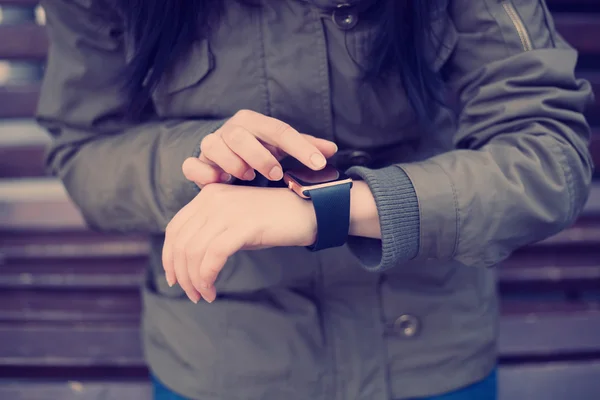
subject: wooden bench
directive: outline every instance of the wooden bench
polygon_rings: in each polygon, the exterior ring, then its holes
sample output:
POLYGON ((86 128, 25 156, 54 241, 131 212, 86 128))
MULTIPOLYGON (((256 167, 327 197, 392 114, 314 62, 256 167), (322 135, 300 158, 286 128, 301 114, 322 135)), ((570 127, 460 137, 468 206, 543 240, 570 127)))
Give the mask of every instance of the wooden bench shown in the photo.
MULTIPOLYGON (((43 14, 34 11, 37 0, 0 0, 4 18, 0 23, 0 399, 77 400, 139 400, 151 398, 139 337, 140 302, 138 288, 149 247, 143 237, 109 235, 89 231, 58 181, 44 175, 42 156, 49 137, 30 120, 34 111, 47 44, 43 28, 43 14)), ((500 323, 500 374, 501 400, 589 400, 597 398, 600 391, 600 232, 600 180, 596 180, 583 216, 574 226, 554 237, 516 252, 498 271, 503 308, 500 323)), ((549 0, 551 8, 556 9, 556 22, 562 34, 581 51, 581 73, 595 85, 600 100, 600 18, 600 0, 549 0)), ((600 101, 587 112, 595 131, 591 151, 600 166, 600 101)))

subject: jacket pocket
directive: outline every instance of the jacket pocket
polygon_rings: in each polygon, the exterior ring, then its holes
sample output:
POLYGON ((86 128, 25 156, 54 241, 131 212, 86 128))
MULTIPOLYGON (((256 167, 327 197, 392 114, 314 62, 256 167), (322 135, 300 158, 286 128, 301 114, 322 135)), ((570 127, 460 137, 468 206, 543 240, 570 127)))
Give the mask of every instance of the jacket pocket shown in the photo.
POLYGON ((322 391, 321 378, 324 374, 325 354, 322 333, 320 329, 318 313, 312 301, 285 289, 277 289, 270 291, 258 291, 224 295, 215 302, 227 306, 226 316, 225 333, 221 339, 223 367, 223 399, 301 399, 316 398, 322 391))
POLYGON ((198 87, 214 68, 214 58, 207 40, 202 40, 192 44, 191 48, 182 56, 175 63, 162 77, 152 95, 152 97, 159 115, 167 113, 172 109, 179 98, 183 98, 189 96, 189 90, 198 87))

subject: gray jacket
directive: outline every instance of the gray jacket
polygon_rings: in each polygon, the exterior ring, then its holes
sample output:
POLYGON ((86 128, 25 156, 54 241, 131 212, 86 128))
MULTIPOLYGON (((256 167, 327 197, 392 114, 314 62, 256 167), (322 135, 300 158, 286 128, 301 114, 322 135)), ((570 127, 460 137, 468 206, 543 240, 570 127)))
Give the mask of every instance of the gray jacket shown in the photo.
POLYGON ((574 221, 587 197, 593 167, 587 149, 589 130, 582 112, 592 96, 589 84, 574 77, 577 54, 557 33, 543 0, 450 0, 433 24, 441 44, 430 48, 432 67, 441 70, 454 97, 452 109, 439 108, 432 131, 421 130, 402 90, 363 84, 359 78, 374 27, 357 14, 358 24, 351 28, 346 18, 330 18, 334 0, 273 0, 252 11, 232 1, 211 40, 199 42, 172 69, 152 95, 156 114, 134 124, 124 118, 128 100, 121 93, 118 79, 132 51, 118 13, 102 0, 44 0, 52 45, 39 108, 39 120, 56 137, 47 157, 50 169, 59 176, 91 226, 103 230, 150 232, 153 246, 148 276, 144 286, 144 344, 150 368, 166 384, 192 399, 323 399, 406 399, 450 391, 481 379, 494 367, 498 309, 494 267, 518 248, 556 233, 574 221), (300 131, 335 140, 341 148, 358 150, 395 149, 375 156, 379 169, 353 167, 350 173, 367 181, 376 198, 383 234, 382 241, 352 238, 346 247, 311 253, 302 248, 281 248, 239 253, 230 259, 216 285, 221 297, 213 304, 189 302, 178 287, 168 288, 159 261, 164 229, 171 217, 197 193, 181 172, 181 162, 195 152, 202 138, 240 109, 251 109, 286 121, 300 131))

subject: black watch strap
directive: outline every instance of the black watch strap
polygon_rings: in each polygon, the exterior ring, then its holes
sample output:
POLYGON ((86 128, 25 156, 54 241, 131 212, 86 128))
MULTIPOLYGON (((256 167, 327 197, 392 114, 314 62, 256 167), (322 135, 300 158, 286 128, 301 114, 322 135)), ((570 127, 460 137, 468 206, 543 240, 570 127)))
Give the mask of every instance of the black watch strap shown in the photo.
POLYGON ((348 235, 350 222, 350 190, 353 184, 349 182, 341 184, 307 191, 312 201, 315 210, 317 223, 317 235, 316 242, 307 248, 313 251, 342 246, 346 243, 348 235))

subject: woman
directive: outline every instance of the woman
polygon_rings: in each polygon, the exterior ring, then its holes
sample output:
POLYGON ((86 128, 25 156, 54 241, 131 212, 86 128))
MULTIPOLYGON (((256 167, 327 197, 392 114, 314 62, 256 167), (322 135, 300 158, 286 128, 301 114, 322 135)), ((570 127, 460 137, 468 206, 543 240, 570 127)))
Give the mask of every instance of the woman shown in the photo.
POLYGON ((588 195, 592 165, 587 149, 589 130, 582 112, 591 97, 590 84, 573 77, 577 54, 556 32, 544 1, 458 0, 362 0, 340 5, 334 0, 189 1, 177 0, 50 0, 44 2, 52 44, 39 109, 39 120, 55 137, 47 160, 94 229, 149 233, 152 245, 149 272, 143 290, 143 340, 157 399, 494 399, 498 302, 493 267, 518 248, 557 233, 575 220, 588 195), (284 155, 307 166, 302 174, 282 169, 284 155), (346 172, 354 181, 323 179, 323 171, 346 172), (303 175, 310 189, 297 191, 303 175), (285 180, 297 193, 279 184, 286 172, 285 180), (315 183, 332 189, 317 193, 315 183))

